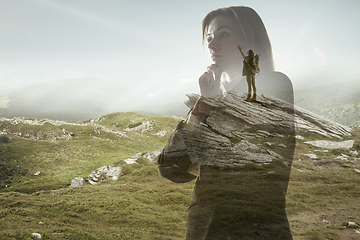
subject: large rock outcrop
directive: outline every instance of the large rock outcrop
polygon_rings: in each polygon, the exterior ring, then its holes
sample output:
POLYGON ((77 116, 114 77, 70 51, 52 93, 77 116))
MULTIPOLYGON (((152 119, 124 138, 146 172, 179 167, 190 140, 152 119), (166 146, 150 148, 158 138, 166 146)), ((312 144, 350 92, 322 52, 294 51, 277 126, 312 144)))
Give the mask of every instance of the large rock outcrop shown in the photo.
MULTIPOLYGON (((221 101, 212 99, 202 99, 203 103, 210 106, 212 110, 209 113, 205 123, 198 126, 188 126, 183 129, 183 136, 186 143, 187 150, 192 163, 199 163, 203 165, 220 166, 242 166, 249 163, 254 164, 268 164, 277 160, 282 162, 287 166, 291 166, 292 156, 295 145, 295 134, 315 134, 319 136, 334 139, 342 139, 351 136, 351 129, 342 125, 320 117, 305 110, 283 101, 272 97, 263 96, 259 96, 257 102, 249 102, 243 101, 244 97, 230 92, 221 101)), ((185 104, 191 108, 200 97, 195 94, 188 94, 189 99, 185 104)))
MULTIPOLYGON (((293 121, 291 114, 294 108, 294 114, 296 130, 296 134, 305 134, 312 133, 329 138, 333 138, 342 139, 351 136, 352 129, 345 126, 322 117, 295 105, 290 104, 279 99, 263 95, 258 97, 259 103, 247 102, 243 101, 244 96, 239 96, 231 92, 224 98, 222 102, 218 102, 208 99, 207 103, 218 108, 229 108, 225 111, 237 117, 244 120, 251 125, 255 125, 263 123, 269 123, 276 124, 276 121, 283 126, 289 126, 289 122, 293 121)), ((187 94, 188 99, 185 103, 189 108, 193 107, 200 96, 196 94, 187 94)))

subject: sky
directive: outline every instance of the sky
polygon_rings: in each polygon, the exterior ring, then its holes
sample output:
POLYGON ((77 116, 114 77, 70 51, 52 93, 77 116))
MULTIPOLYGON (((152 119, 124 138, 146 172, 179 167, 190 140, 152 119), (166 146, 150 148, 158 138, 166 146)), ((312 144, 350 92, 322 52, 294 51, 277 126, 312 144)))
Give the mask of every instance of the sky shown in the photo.
POLYGON ((275 65, 276 69, 288 75, 295 87, 320 81, 345 81, 357 79, 360 74, 360 0, 325 1, 319 0, 286 1, 256 0, 233 1, 221 0, 155 0, 151 1, 135 0, 0 0, 0 89, 11 89, 20 85, 54 80, 64 78, 78 78, 97 77, 135 91, 146 91, 149 97, 185 83, 196 83, 197 79, 211 62, 201 44, 201 21, 209 11, 222 7, 241 5, 252 7, 261 17, 265 25, 272 43, 275 65))

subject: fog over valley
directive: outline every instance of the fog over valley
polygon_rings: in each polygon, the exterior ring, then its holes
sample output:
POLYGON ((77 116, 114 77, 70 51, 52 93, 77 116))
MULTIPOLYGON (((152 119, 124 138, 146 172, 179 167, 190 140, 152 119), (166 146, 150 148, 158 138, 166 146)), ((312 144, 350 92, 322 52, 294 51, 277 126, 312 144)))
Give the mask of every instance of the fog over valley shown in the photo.
MULTIPOLYGON (((125 111, 133 111, 154 115, 164 115, 185 116, 189 109, 182 103, 187 99, 185 93, 199 93, 197 80, 211 62, 201 44, 201 21, 207 12, 220 7, 238 5, 238 1, 209 2, 205 1, 185 1, 177 3, 160 1, 135 3, 129 1, 105 2, 78 0, 73 1, 43 0, 26 0, 11 1, 0 1, 0 30, 3 34, 0 40, 0 117, 12 117, 16 116, 50 118, 68 120, 83 120, 114 112, 125 111)), ((296 2, 282 1, 245 1, 240 4, 252 7, 259 13, 266 27, 271 40, 276 70, 285 73, 292 81, 295 92, 295 104, 340 122, 350 112, 354 120, 359 102, 357 96, 359 91, 360 61, 359 51, 360 31, 354 31, 353 26, 360 22, 360 2, 351 0, 341 2, 315 1, 296 2)), ((355 120, 343 124, 354 124, 355 120)))

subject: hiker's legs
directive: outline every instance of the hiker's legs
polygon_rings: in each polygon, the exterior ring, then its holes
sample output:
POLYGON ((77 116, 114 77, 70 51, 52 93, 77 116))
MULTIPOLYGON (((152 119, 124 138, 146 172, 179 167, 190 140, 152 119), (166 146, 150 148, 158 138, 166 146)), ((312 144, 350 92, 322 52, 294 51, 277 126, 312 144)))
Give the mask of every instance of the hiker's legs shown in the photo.
POLYGON ((254 100, 256 100, 256 92, 255 79, 255 75, 252 75, 251 78, 251 83, 253 90, 254 93, 252 99, 251 97, 252 102, 254 100))
POLYGON ((256 94, 255 78, 255 75, 251 76, 251 83, 253 90, 254 94, 256 94))
POLYGON ((245 101, 250 101, 251 97, 252 84, 251 75, 246 75, 246 78, 248 86, 248 93, 247 97, 245 101))
POLYGON ((252 88, 252 76, 250 75, 246 75, 246 78, 248 86, 248 94, 251 94, 252 88))

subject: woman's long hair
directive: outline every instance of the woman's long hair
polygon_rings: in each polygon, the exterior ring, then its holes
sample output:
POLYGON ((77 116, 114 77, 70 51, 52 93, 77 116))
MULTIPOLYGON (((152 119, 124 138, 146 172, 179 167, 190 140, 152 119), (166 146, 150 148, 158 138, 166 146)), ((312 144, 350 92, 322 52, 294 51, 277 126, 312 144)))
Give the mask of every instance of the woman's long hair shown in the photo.
POLYGON ((271 43, 269 38, 265 27, 260 17, 252 8, 243 6, 232 6, 230 7, 217 9, 210 12, 207 15, 203 20, 202 24, 203 46, 206 41, 205 40, 210 22, 217 16, 224 16, 228 17, 236 23, 239 27, 240 34, 244 35, 243 36, 244 42, 238 44, 242 46, 245 52, 251 49, 257 54, 261 54, 260 61, 260 67, 262 71, 274 71, 274 66, 271 43))

